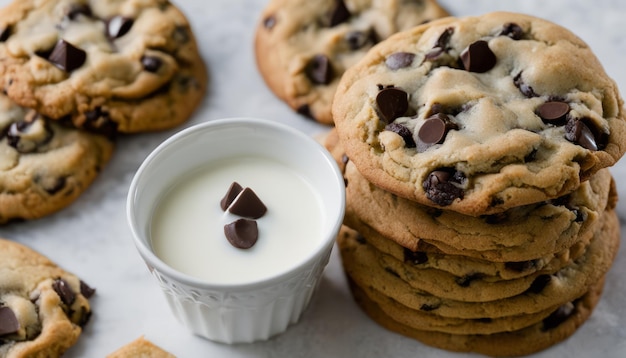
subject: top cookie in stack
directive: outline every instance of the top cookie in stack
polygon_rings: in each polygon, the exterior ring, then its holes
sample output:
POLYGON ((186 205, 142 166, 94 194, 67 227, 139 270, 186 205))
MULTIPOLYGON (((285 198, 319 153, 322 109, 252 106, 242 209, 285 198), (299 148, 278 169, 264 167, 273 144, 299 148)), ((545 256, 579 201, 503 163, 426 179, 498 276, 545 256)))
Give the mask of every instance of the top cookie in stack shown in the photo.
POLYGON ((626 127, 622 100, 615 85, 587 45, 568 30, 549 22, 532 17, 505 13, 494 13, 483 16, 460 19, 448 18, 396 35, 372 49, 364 59, 346 72, 337 90, 333 111, 336 126, 347 153, 362 174, 379 187, 420 203, 475 216, 500 212, 510 208, 559 197, 573 191, 599 169, 613 165, 626 151, 626 127))

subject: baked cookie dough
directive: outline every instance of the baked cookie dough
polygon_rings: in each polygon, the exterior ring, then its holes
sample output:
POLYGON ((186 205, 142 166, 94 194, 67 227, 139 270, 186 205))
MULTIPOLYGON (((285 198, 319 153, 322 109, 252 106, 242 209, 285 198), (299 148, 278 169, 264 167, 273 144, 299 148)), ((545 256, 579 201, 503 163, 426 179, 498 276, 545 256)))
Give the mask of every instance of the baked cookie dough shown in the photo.
POLYGON ((386 190, 424 205, 447 209, 474 216, 498 213, 510 208, 557 198, 573 191, 600 169, 613 165, 626 151, 626 124, 622 98, 614 81, 609 77, 589 47, 571 32, 553 23, 526 15, 498 12, 476 17, 439 19, 393 36, 376 46, 357 64, 347 70, 338 86, 333 105, 333 117, 342 143, 349 157, 367 180, 386 190))
POLYGON ((169 0, 133 0, 125 1, 103 0, 16 0, 0 11, 0 84, 5 93, 18 104, 33 109, 50 118, 70 120, 75 126, 108 133, 117 131, 126 133, 166 129, 184 122, 199 104, 206 90, 207 75, 205 66, 198 52, 195 39, 187 19, 169 0))
POLYGON ((31 110, 26 109, 17 105, 5 96, 0 95, 0 224, 16 221, 37 219, 54 213, 71 204, 87 189, 109 160, 114 149, 114 142, 109 137, 76 129, 48 119, 31 110))
POLYGON ((107 358, 175 358, 174 355, 164 350, 142 336, 120 348, 106 357, 107 358))
POLYGON ((297 112, 325 124, 332 124, 331 103, 339 80, 344 71, 362 58, 373 45, 394 33, 449 14, 433 0, 391 0, 383 1, 361 0, 271 0, 263 11, 256 31, 255 48, 256 59, 260 73, 271 90, 297 112))
POLYGON ((8 358, 32 358, 59 357, 69 348, 74 345, 91 315, 91 309, 88 300, 96 291, 73 274, 64 270, 39 253, 27 247, 12 241, 0 239, 0 356, 8 358))

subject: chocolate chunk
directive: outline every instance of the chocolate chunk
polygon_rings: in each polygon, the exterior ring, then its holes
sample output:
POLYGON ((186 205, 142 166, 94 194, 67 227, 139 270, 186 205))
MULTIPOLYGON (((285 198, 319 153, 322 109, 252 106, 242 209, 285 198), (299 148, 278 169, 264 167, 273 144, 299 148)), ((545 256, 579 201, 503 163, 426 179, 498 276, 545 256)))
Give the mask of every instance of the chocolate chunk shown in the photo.
POLYGON ((156 73, 162 65, 162 61, 161 59, 157 57, 144 55, 141 59, 141 62, 145 70, 152 73, 156 73))
POLYGON ((466 179, 464 174, 451 168, 444 168, 431 172, 423 184, 423 188, 425 191, 428 199, 441 206, 446 206, 451 204, 456 199, 463 199, 464 195, 464 191, 461 186, 465 183, 466 179))
POLYGON ((414 265, 417 265, 422 264, 428 262, 428 257, 426 253, 425 252, 417 251, 415 252, 405 248, 404 251, 404 262, 406 263, 410 263, 414 265))
POLYGON ((276 17, 273 15, 268 15, 263 21, 263 25, 266 29, 270 30, 273 29, 276 24, 276 17))
POLYGON ((470 286, 471 282, 477 279, 481 278, 482 274, 473 273, 475 274, 469 274, 465 276, 455 278, 455 282, 461 287, 465 288, 470 286))
POLYGON ((372 39, 371 33, 360 31, 352 31, 345 34, 345 39, 348 45, 351 50, 356 50, 360 49, 364 47, 369 43, 376 43, 372 39))
POLYGON ((90 17, 92 16, 92 12, 90 7, 86 4, 78 4, 74 3, 76 4, 71 4, 69 8, 66 13, 66 17, 70 20, 74 20, 80 16, 81 15, 86 17, 90 17))
POLYGON ((257 242, 258 234, 257 221, 246 219, 239 219, 224 226, 224 233, 229 242, 236 248, 247 249, 253 246, 257 242))
POLYGON ((8 144, 21 153, 29 153, 36 152, 40 146, 49 142, 53 135, 53 134, 48 124, 42 118, 36 117, 31 120, 24 120, 12 123, 7 130, 6 135, 8 144))
POLYGON ((330 19, 330 27, 333 27, 344 22, 348 20, 351 15, 343 0, 335 0, 336 5, 335 8, 331 14, 330 19))
POLYGON ((420 310, 427 312, 429 312, 435 310, 439 308, 439 305, 422 304, 420 307, 420 310))
POLYGON ((85 112, 85 121, 79 126, 88 131, 97 133, 105 135, 110 138, 114 137, 117 132, 118 124, 111 120, 109 113, 100 107, 96 107, 96 108, 90 111, 85 112))
POLYGON ((537 97, 538 95, 534 92, 533 88, 525 83, 522 78, 522 72, 519 73, 519 74, 514 77, 513 82, 514 80, 514 85, 519 89, 522 94, 528 98, 537 97))
POLYGON ((574 304, 569 302, 560 307, 546 318, 543 321, 543 330, 546 331, 555 328, 564 322, 574 314, 576 310, 574 304))
POLYGON ((425 54, 425 60, 434 60, 440 56, 444 53, 448 51, 449 47, 449 42, 454 32, 454 28, 450 27, 445 30, 439 37, 436 42, 434 46, 430 51, 425 54))
POLYGON ((569 104, 562 102, 551 101, 545 103, 541 105, 537 108, 537 113, 541 119, 545 122, 561 125, 565 124, 566 117, 570 110, 569 104))
POLYGON ((539 261, 537 260, 527 260, 529 261, 511 262, 506 262, 505 264, 505 268, 509 270, 514 271, 519 273, 526 272, 536 267, 537 267, 539 261))
POLYGON ((477 73, 483 73, 492 69, 495 65, 497 61, 495 54, 490 49, 487 41, 479 40, 469 45, 461 54, 461 59, 465 70, 477 73))
POLYGON ((59 278, 53 282, 52 287, 59 296, 64 304, 69 306, 73 304, 75 300, 75 295, 70 286, 65 280, 59 278))
POLYGON ((569 141, 581 146, 586 149, 596 151, 599 149, 594 134, 584 121, 579 119, 570 119, 567 123, 565 127, 565 138, 569 141))
POLYGON ((330 83, 333 76, 333 72, 329 57, 322 54, 316 55, 310 60, 305 69, 305 72, 308 78, 315 84, 321 84, 325 85, 330 83))
POLYGON ((81 307, 81 313, 79 319, 77 320, 77 324, 82 328, 86 326, 90 319, 92 314, 92 312, 87 310, 85 307, 81 307))
POLYGON ((438 113, 428 118, 427 118, 420 128, 415 139, 418 147, 418 151, 423 152, 433 145, 443 143, 449 131, 458 129, 458 126, 452 122, 449 116, 443 113, 438 113))
POLYGON ((96 290, 85 283, 84 281, 80 280, 80 292, 84 297, 88 299, 92 297, 95 293, 96 290))
POLYGON ((43 189, 50 195, 54 195, 62 190, 66 186, 67 180, 65 177, 57 177, 55 178, 49 178, 46 180, 34 180, 37 182, 42 185, 43 189))
POLYGON ((315 120, 315 118, 311 111, 310 106, 307 104, 302 104, 304 105, 299 106, 296 110, 297 113, 309 119, 315 120))
POLYGON ((5 42, 10 36, 12 32, 12 27, 10 26, 6 26, 0 33, 0 42, 5 42))
POLYGON ((359 233, 360 234, 357 234, 356 240, 359 244, 363 244, 362 245, 367 243, 367 241, 364 236, 363 236, 359 233))
POLYGON ((397 88, 390 87, 382 89, 377 95, 376 100, 381 118, 388 123, 392 123, 395 119, 405 115, 408 109, 408 94, 404 91, 397 88))
POLYGON ((47 57, 45 58, 60 69, 69 73, 81 67, 85 63, 87 54, 81 49, 62 39, 60 39, 47 57))
POLYGON ((266 213, 267 209, 263 203, 254 192, 252 189, 246 187, 234 200, 228 208, 228 211, 236 215, 253 219, 257 219, 261 217, 266 213))
POLYGON ((119 16, 114 16, 106 20, 105 25, 106 32, 106 36, 110 39, 115 39, 124 36, 132 27, 134 23, 134 19, 117 15, 119 16))
POLYGON ((522 28, 518 25, 514 23, 506 23, 501 31, 498 35, 499 36, 505 36, 509 37, 514 40, 520 40, 524 36, 524 32, 522 28))
POLYGON ((15 333, 19 330, 20 326, 19 322, 15 314, 10 307, 2 306, 0 309, 0 336, 15 333))
POLYGON ((388 68, 392 70, 396 70, 410 66, 415 58, 415 54, 406 52, 396 52, 387 57, 385 63, 388 68))
POLYGON ((545 274, 536 277, 526 292, 537 294, 541 293, 550 282, 552 278, 551 275, 545 274))
POLYGON ((405 147, 412 148, 416 147, 416 144, 413 138, 410 130, 405 126, 401 124, 395 123, 390 123, 385 126, 385 130, 391 131, 401 136, 405 143, 405 147))
POLYGON ((243 187, 239 184, 237 182, 233 182, 230 186, 227 192, 220 202, 220 206, 223 211, 226 211, 228 208, 239 194, 243 191, 243 187))

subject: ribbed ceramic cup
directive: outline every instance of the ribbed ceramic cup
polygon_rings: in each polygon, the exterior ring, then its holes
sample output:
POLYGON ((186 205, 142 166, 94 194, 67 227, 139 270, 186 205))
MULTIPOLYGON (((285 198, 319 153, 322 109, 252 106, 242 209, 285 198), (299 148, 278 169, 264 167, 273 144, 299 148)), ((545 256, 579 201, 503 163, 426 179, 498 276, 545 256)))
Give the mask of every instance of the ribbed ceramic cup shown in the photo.
POLYGON ((211 121, 190 127, 172 136, 156 148, 141 165, 131 183, 127 203, 127 216, 136 248, 163 291, 171 309, 180 322, 194 333, 211 340, 226 343, 252 342, 267 339, 286 330, 289 325, 297 322, 310 301, 329 258, 335 238, 342 222, 345 208, 345 190, 344 181, 335 161, 323 147, 310 137, 293 128, 273 121, 250 118, 232 118, 211 121), (213 284, 177 271, 162 261, 153 251, 150 236, 151 219, 155 208, 166 191, 183 176, 193 170, 224 158, 239 155, 263 156, 279 161, 298 171, 312 186, 321 200, 322 210, 322 235, 317 246, 298 264, 259 281, 242 284, 213 284))

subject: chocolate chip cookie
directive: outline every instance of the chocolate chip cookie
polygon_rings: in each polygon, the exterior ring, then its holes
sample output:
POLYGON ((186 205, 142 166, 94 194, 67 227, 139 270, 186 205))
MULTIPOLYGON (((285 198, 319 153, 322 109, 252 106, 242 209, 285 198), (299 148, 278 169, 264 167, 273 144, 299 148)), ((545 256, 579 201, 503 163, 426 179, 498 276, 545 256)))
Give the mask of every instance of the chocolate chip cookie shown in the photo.
POLYGON ((12 241, 0 239, 0 356, 13 358, 40 357, 58 357, 76 342, 84 326, 90 320, 91 310, 88 300, 96 291, 73 274, 63 270, 47 258, 27 247, 12 241))
POLYGON ((114 148, 114 142, 109 137, 75 129, 50 120, 33 111, 19 106, 4 96, 0 95, 0 224, 18 220, 30 220, 40 218, 58 211, 74 202, 90 185, 110 159, 114 148))
POLYGON ((391 0, 380 2, 369 0, 320 0, 316 1, 296 0, 271 0, 263 11, 256 31, 255 52, 259 70, 271 90, 297 112, 325 124, 332 124, 331 103, 338 83, 344 71, 362 58, 373 45, 394 33, 440 17, 447 16, 447 12, 437 4, 435 0, 391 0))
POLYGON ((347 70, 338 86, 333 106, 333 116, 341 140, 349 157, 367 180, 386 190, 424 205, 447 209, 474 216, 499 213, 510 208, 557 198, 572 192, 596 172, 615 163, 626 151, 626 124, 622 98, 614 81, 609 77, 589 47, 571 32, 555 24, 527 15, 498 12, 475 17, 441 19, 395 35, 374 47, 358 64, 347 70))
POLYGON ((207 78, 206 69, 197 49, 195 39, 187 19, 173 4, 166 0, 133 1, 29 0, 18 0, 0 10, 0 83, 5 93, 18 104, 31 108, 50 118, 69 120, 77 127, 106 132, 137 132, 170 128, 185 121, 197 106, 205 93, 207 78))

